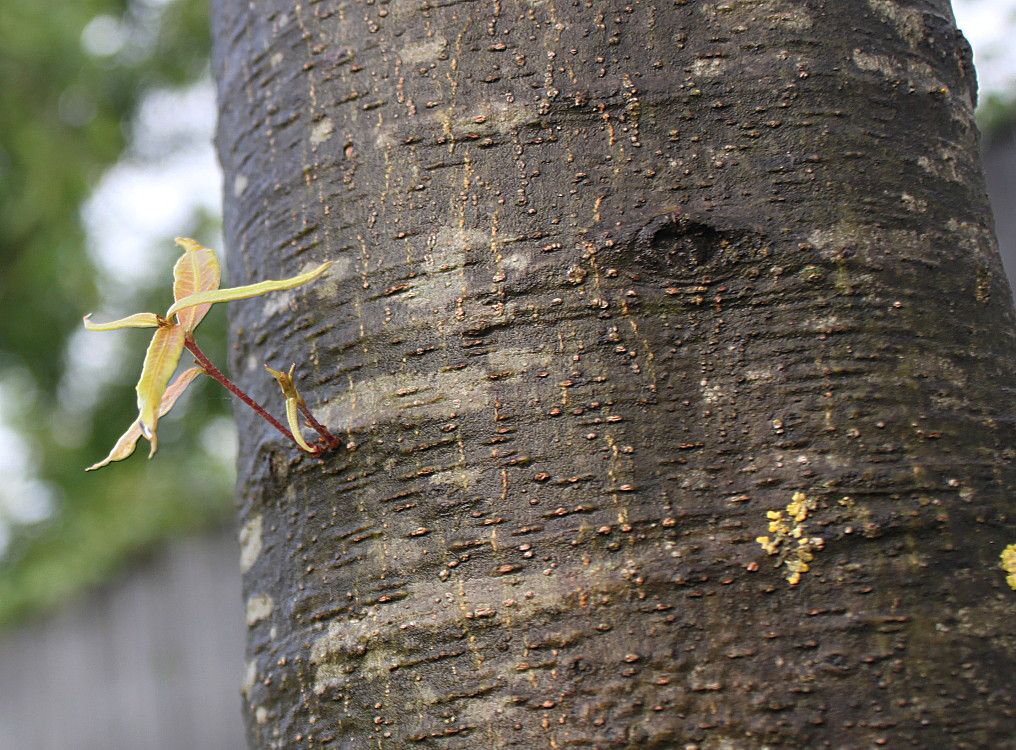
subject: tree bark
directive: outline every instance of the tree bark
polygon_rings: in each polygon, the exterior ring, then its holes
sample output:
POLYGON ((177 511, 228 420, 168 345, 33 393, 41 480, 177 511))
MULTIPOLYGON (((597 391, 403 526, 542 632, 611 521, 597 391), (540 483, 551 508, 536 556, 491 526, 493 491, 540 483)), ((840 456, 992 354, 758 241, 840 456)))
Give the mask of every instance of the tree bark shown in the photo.
POLYGON ((314 412, 350 446, 318 460, 299 453, 265 425, 240 411, 239 509, 250 635, 245 695, 252 748, 920 748, 1016 748, 1015 599, 998 556, 1016 537, 1012 522, 1014 315, 995 244, 978 158, 973 67, 946 0, 490 1, 213 1, 228 256, 233 283, 282 277, 329 258, 338 262, 316 286, 232 306, 233 372, 261 401, 282 405, 261 365, 297 369, 299 386, 314 412))

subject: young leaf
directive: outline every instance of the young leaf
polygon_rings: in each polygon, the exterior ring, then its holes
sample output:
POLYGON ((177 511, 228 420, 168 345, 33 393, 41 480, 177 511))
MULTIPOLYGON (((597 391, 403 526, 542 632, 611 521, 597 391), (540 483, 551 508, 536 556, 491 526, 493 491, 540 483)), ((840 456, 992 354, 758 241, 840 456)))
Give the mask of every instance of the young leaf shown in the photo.
POLYGON ((153 313, 146 313, 137 313, 121 319, 107 323, 97 324, 90 321, 91 314, 84 316, 83 320, 85 328, 90 331, 105 331, 123 328, 138 328, 159 327, 159 316, 153 313))
MULTIPOLYGON (((174 300, 178 301, 196 293, 219 289, 220 277, 220 267, 214 251, 201 245, 189 238, 177 238, 176 242, 185 251, 174 266, 174 283, 173 288, 174 300)), ((187 333, 192 332, 211 307, 211 303, 188 308, 177 313, 177 319, 187 333)))
POLYGON ((136 387, 138 402, 140 426, 143 435, 152 442, 152 454, 156 449, 156 427, 159 416, 159 407, 168 382, 176 368, 184 347, 184 329, 179 323, 158 328, 155 333, 146 353, 141 376, 136 387))
POLYGON ((265 365, 265 369, 277 380, 285 398, 287 419, 290 431, 296 443, 305 451, 309 453, 318 453, 316 449, 307 444, 301 433, 301 426, 299 418, 299 407, 302 399, 297 390, 292 375, 295 365, 294 363, 288 373, 277 371, 265 365))
POLYGON ((220 270, 215 252, 188 238, 177 238, 177 244, 185 251, 174 266, 174 303, 164 317, 151 313, 140 313, 108 323, 95 324, 85 315, 84 324, 88 330, 103 331, 129 327, 152 327, 157 328, 147 351, 141 375, 136 387, 139 417, 117 443, 107 458, 91 469, 132 454, 140 434, 151 442, 150 456, 157 450, 157 422, 179 394, 174 390, 179 382, 181 391, 194 375, 183 376, 167 389, 167 384, 177 365, 185 347, 190 348, 202 366, 200 370, 217 380, 287 437, 294 440, 303 449, 318 455, 323 449, 309 446, 300 434, 299 412, 303 411, 308 420, 307 424, 320 433, 325 451, 334 448, 339 442, 312 415, 292 384, 292 376, 279 374, 287 402, 287 412, 292 430, 288 430, 227 378, 200 352, 191 334, 213 303, 247 298, 275 291, 291 289, 317 279, 335 262, 329 261, 308 272, 284 280, 271 280, 236 288, 219 290, 220 270))
POLYGON ((180 299, 172 305, 166 313, 166 318, 185 309, 196 306, 249 298, 275 291, 287 290, 307 283, 316 279, 335 262, 327 261, 316 268, 303 274, 282 280, 268 280, 249 285, 210 291, 199 292, 180 299))
MULTIPOLYGON (((122 460, 133 454, 138 441, 142 436, 140 424, 140 419, 136 419, 128 429, 119 439, 110 453, 105 459, 89 467, 86 471, 95 470, 112 462, 122 460)), ((166 390, 162 398, 159 410, 160 418, 168 412, 196 376, 205 372, 199 367, 192 367, 179 375, 176 379, 166 390)))

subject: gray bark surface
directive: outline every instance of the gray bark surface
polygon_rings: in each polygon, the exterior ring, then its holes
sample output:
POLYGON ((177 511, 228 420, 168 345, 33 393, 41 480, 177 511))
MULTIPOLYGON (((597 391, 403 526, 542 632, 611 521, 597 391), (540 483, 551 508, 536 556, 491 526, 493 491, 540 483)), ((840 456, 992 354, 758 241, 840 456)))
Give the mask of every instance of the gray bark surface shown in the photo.
POLYGON ((317 415, 353 446, 321 459, 302 456, 246 413, 240 413, 239 497, 249 632, 245 696, 252 748, 312 748, 1016 748, 1015 597, 998 562, 1012 528, 1014 312, 991 231, 973 121, 974 71, 946 0, 582 2, 548 0, 218 1, 212 3, 230 271, 235 283, 287 276, 329 258, 338 264, 316 285, 233 306, 233 374, 264 403, 281 403, 261 365, 297 366, 298 384, 317 415))

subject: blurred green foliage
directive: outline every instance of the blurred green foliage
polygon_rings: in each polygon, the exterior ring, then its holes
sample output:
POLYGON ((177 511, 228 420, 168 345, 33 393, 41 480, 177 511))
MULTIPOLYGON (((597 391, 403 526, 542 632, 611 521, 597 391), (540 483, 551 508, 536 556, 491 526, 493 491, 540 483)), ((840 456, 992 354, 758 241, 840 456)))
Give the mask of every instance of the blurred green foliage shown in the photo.
MULTIPOLYGON (((59 397, 64 368, 68 338, 80 329, 82 314, 102 308, 95 268, 87 252, 80 207, 107 168, 117 161, 130 139, 133 118, 147 90, 191 84, 206 72, 209 43, 205 0, 57 0, 51 3, 13 2, 0 4, 0 193, 0 383, 17 402, 15 427, 28 443, 37 477, 54 491, 55 511, 45 522, 21 524, 5 519, 14 536, 0 559, 0 623, 54 603, 82 586, 101 581, 133 554, 172 533, 227 517, 231 479, 201 443, 202 430, 228 411, 228 400, 208 382, 189 398, 183 421, 166 420, 157 459, 147 462, 141 449, 131 459, 86 475, 83 469, 103 457, 136 415, 133 382, 140 368, 147 337, 128 338, 128 361, 109 364, 113 382, 95 386, 99 395, 94 407, 70 424, 59 397)), ((157 254, 164 267, 157 291, 138 290, 134 299, 155 312, 167 308, 170 267, 178 253, 169 236, 157 254)), ((200 332, 205 350, 223 360, 224 315, 209 315, 200 332)), ((209 241, 216 229, 213 219, 199 216, 176 232, 209 241)), ((0 483, 0 492, 16 492, 18 487, 0 483)))
POLYGON ((998 138, 1010 138, 1016 121, 1016 97, 1012 94, 1005 95, 998 93, 991 93, 981 99, 977 112, 978 123, 985 141, 990 142, 998 138))

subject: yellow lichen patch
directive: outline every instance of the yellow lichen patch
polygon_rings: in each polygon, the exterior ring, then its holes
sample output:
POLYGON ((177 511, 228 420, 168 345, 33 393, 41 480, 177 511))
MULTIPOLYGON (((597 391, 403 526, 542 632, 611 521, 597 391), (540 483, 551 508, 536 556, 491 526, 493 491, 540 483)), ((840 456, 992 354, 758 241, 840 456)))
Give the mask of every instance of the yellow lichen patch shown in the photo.
POLYGON ((1007 573, 1006 582, 1013 590, 1016 590, 1016 543, 1007 546, 1000 555, 1002 568, 1007 573))
POLYGON ((806 536, 804 523, 807 519, 810 511, 814 511, 818 503, 801 492, 795 492, 791 500, 783 511, 767 511, 769 535, 756 537, 756 541, 768 555, 778 556, 777 567, 784 566, 787 570, 786 580, 792 585, 799 583, 802 575, 810 569, 810 563, 814 558, 814 551, 822 548, 824 543, 823 538, 806 536))

